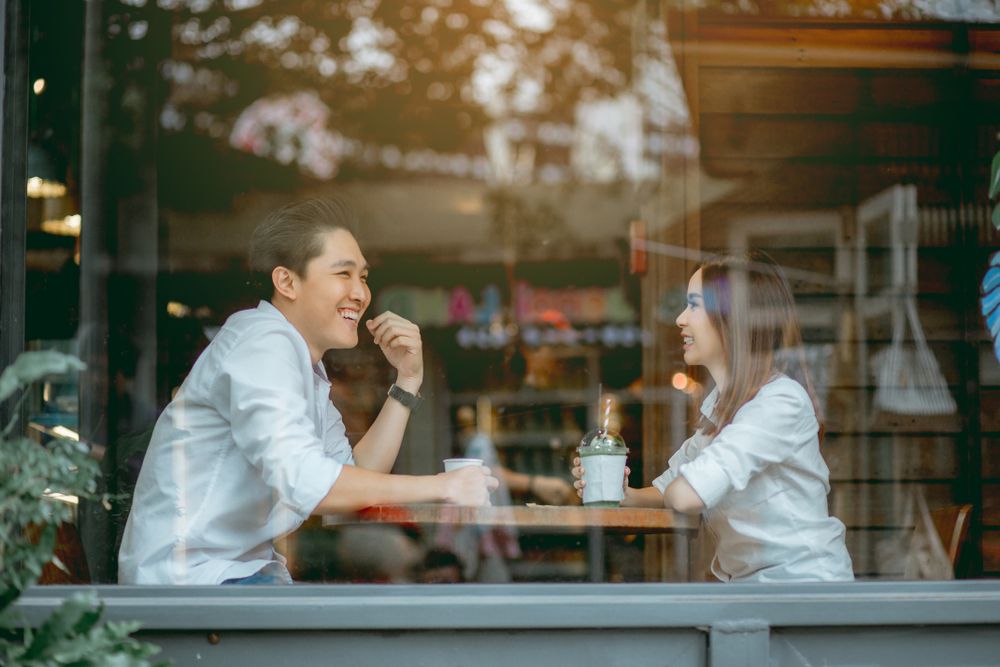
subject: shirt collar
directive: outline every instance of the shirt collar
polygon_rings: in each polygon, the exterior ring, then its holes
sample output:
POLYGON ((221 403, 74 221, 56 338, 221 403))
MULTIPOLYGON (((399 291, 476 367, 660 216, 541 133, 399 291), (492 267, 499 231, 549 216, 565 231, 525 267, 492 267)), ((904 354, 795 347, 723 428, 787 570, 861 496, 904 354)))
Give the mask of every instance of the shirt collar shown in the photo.
MULTIPOLYGON (((273 304, 266 300, 261 300, 258 304, 257 308, 258 312, 262 313, 268 316, 279 318, 291 326, 291 324, 280 310, 276 308, 273 304)), ((324 364, 320 361, 312 366, 314 373, 326 383, 330 383, 324 364)), ((303 344, 306 344, 304 339, 302 339, 303 344)), ((295 333, 299 333, 297 329, 295 333)), ((301 334, 298 335, 301 339, 301 334)))
MULTIPOLYGON (((702 403, 700 410, 704 417, 711 420, 719 397, 719 390, 717 386, 712 389, 712 390, 705 398, 702 403)), ((776 373, 772 377, 765 385, 775 380, 786 376, 782 373, 776 373)))
POLYGON ((716 386, 706 397, 703 401, 700 409, 703 416, 708 419, 711 420, 718 398, 719 390, 716 386))
POLYGON ((257 310, 263 313, 273 316, 279 316, 283 319, 287 319, 272 303, 267 300, 260 300, 257 307, 257 310))

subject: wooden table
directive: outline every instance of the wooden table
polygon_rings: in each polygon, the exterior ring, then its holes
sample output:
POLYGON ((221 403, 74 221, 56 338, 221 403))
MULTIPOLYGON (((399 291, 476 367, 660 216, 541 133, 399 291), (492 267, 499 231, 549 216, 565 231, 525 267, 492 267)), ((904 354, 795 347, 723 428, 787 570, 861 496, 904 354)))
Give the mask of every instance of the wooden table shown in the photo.
POLYGON ((465 507, 436 504, 386 505, 369 507, 354 514, 326 517, 323 525, 338 525, 350 523, 431 524, 495 526, 508 526, 526 529, 560 529, 577 530, 597 527, 606 531, 630 534, 672 533, 695 532, 698 526, 697 518, 663 509, 645 508, 592 508, 580 506, 554 506, 536 505, 485 507, 465 507))
POLYGON ((542 533, 586 533, 588 537, 588 568, 590 581, 602 581, 604 576, 604 533, 609 532, 621 534, 672 534, 682 536, 686 546, 681 552, 687 561, 681 568, 690 569, 690 540, 698 530, 698 516, 690 516, 664 509, 646 508, 595 508, 579 506, 555 506, 535 505, 484 507, 465 507, 435 504, 373 506, 352 514, 325 516, 322 525, 330 527, 352 524, 403 524, 469 526, 508 526, 523 531, 542 533))

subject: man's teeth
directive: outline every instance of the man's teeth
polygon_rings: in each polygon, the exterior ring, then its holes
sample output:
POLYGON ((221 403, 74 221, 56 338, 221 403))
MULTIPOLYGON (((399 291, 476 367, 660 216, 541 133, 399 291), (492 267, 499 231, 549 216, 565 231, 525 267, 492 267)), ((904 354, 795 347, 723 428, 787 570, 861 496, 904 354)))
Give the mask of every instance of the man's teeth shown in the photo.
POLYGON ((340 313, 343 317, 352 321, 357 321, 358 317, 358 313, 354 311, 345 310, 341 310, 340 313))

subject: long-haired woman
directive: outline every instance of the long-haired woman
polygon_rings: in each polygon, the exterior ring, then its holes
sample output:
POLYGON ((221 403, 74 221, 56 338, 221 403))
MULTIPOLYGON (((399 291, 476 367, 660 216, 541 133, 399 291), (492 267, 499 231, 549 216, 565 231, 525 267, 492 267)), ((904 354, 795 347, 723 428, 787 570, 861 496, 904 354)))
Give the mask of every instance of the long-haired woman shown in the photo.
MULTIPOLYGON (((841 581, 853 579, 852 565, 845 543, 845 525, 828 513, 829 470, 820 453, 821 427, 818 406, 806 371, 800 331, 791 290, 779 267, 763 252, 753 252, 741 257, 724 257, 705 262, 690 278, 686 307, 677 318, 686 364, 704 366, 716 384, 701 406, 702 424, 670 459, 666 471, 645 488, 626 488, 623 506, 665 507, 684 513, 701 513, 718 546, 710 569, 722 581, 841 581)), ((573 469, 579 494, 586 483, 578 458, 573 469)))

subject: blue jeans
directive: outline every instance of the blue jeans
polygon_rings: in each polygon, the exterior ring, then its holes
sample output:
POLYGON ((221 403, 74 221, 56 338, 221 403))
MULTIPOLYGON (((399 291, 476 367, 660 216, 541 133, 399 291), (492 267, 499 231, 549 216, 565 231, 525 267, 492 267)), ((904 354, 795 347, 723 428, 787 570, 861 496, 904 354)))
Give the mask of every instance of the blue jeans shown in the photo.
POLYGON ((292 584, 293 581, 287 569, 279 563, 270 563, 257 572, 246 577, 223 580, 222 585, 285 585, 292 584))

